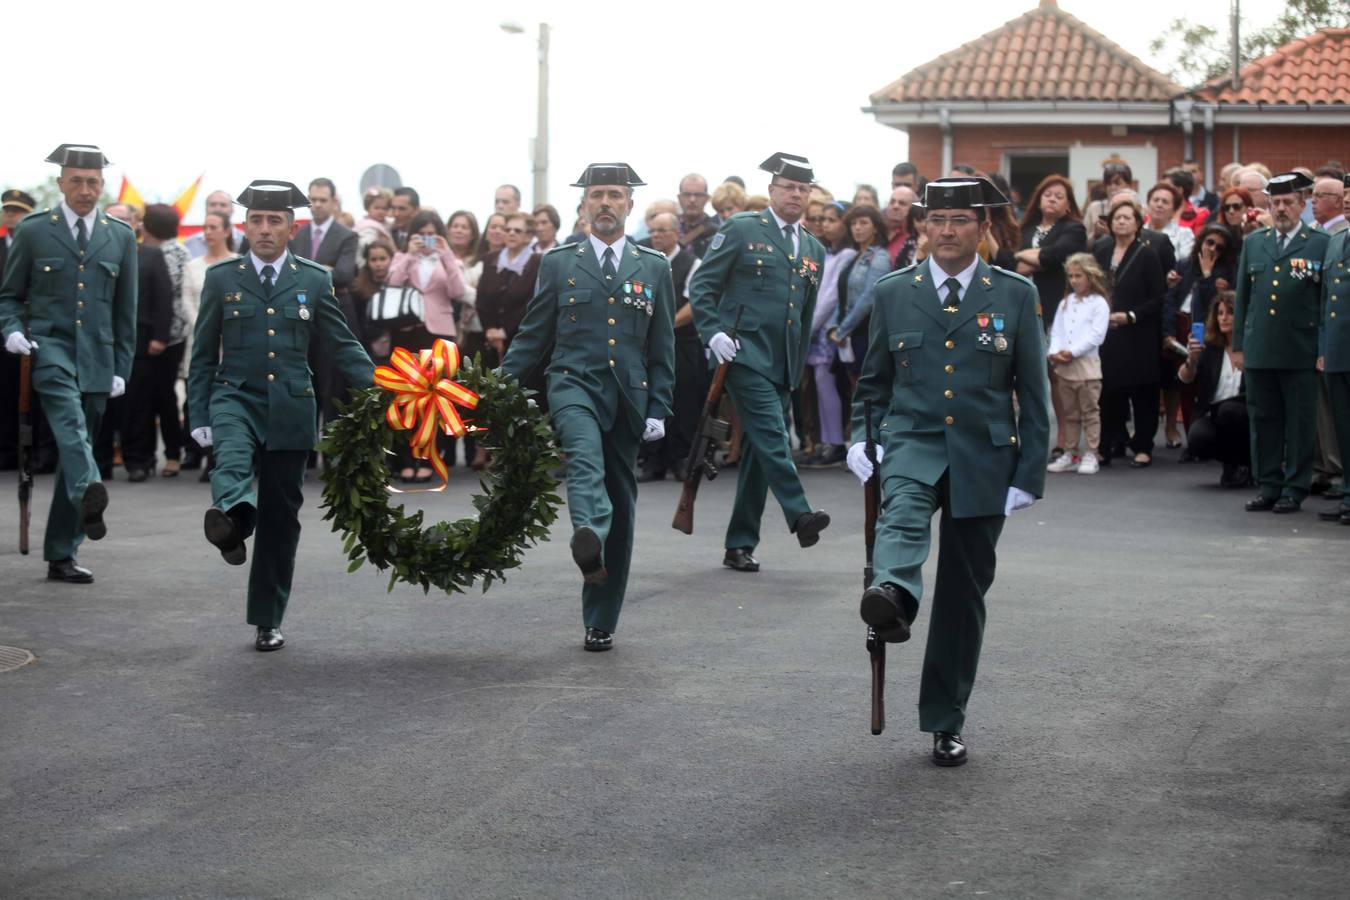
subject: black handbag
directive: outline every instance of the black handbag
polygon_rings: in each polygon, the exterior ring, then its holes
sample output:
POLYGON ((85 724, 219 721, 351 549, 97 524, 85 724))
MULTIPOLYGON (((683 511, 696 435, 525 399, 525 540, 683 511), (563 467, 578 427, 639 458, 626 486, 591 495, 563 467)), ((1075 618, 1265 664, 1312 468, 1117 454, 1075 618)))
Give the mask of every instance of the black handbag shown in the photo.
POLYGON ((403 331, 423 324, 424 316, 423 294, 412 285, 396 286, 383 285, 368 301, 367 310, 368 327, 373 333, 381 331, 396 332, 403 331))

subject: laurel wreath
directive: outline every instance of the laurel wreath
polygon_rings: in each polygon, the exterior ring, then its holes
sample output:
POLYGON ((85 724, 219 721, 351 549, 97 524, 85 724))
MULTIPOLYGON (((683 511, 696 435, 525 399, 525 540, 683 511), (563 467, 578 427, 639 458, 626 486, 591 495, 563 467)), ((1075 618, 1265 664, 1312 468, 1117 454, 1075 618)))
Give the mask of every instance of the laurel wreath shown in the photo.
POLYGON ((368 562, 381 571, 390 570, 389 591, 400 581, 421 586, 427 593, 433 586, 450 593, 463 592, 481 578, 484 591, 520 563, 525 550, 545 539, 561 504, 554 475, 560 459, 547 417, 530 398, 531 392, 510 378, 482 368, 477 357, 458 371, 458 381, 481 397, 470 424, 477 428, 477 441, 489 450, 493 464, 481 474, 483 491, 471 499, 478 515, 424 527, 424 511, 406 513, 403 505, 391 506, 388 486, 390 447, 395 434, 384 417, 391 394, 378 387, 352 392, 350 405, 339 408, 342 414, 328 426, 319 447, 330 464, 322 476, 325 519, 333 521, 333 531, 344 534, 349 574, 368 562))

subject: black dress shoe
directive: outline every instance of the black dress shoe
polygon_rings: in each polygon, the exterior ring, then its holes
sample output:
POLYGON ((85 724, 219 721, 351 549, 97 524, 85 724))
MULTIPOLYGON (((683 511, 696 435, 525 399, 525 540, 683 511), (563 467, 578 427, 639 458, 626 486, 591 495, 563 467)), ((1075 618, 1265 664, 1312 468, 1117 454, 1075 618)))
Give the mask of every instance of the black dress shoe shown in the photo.
POLYGON ((753 557, 750 550, 743 548, 728 548, 724 556, 723 565, 738 571, 747 572, 758 572, 760 568, 758 561, 753 557))
POLYGON ((82 502, 84 531, 87 538, 91 540, 99 540, 105 537, 107 532, 106 526, 103 520, 103 514, 108 505, 108 492, 103 482, 91 482, 87 487, 84 493, 82 502))
POLYGON ((1313 478, 1310 484, 1310 493, 1313 495, 1320 495, 1325 493, 1331 489, 1331 483, 1329 479, 1322 477, 1313 478))
POLYGON ((1271 511, 1276 506, 1277 500, 1274 498, 1269 498, 1262 495, 1260 495, 1246 502, 1245 507, 1246 511, 1251 512, 1271 511))
POLYGON ((241 565, 247 560, 247 550, 234 519, 221 509, 212 506, 205 514, 204 523, 204 532, 207 540, 219 549, 225 562, 231 565, 241 565))
POLYGON ((142 483, 148 480, 149 470, 142 468, 128 468, 128 481, 132 483, 142 483))
POLYGON ((61 581, 76 584, 89 584, 94 582, 94 577, 92 571, 77 564, 73 557, 62 560, 49 562, 48 579, 61 581))
POLYGON ((255 649, 263 652, 279 650, 285 646, 285 639, 279 628, 267 627, 257 627, 255 642, 255 649))
POLYGON ((1323 521, 1334 522, 1339 522, 1347 513, 1338 506, 1318 511, 1318 518, 1323 521))
POLYGON ((584 650, 596 652, 607 651, 613 648, 613 635, 609 632, 597 628, 587 627, 584 640, 584 650))
POLYGON ((1277 514, 1290 514, 1298 512, 1301 508, 1301 502, 1289 497, 1281 497, 1273 504, 1272 511, 1277 514))
POLYGON ((933 760, 936 765, 944 767, 952 767, 964 765, 968 760, 967 750, 960 734, 940 731, 933 734, 933 760))
POLYGON ((582 526, 575 531, 571 540, 571 550, 574 561, 582 572, 584 584, 602 586, 607 580, 607 572, 601 560, 602 547, 598 536, 590 527, 582 526))
POLYGON ((800 515, 794 524, 793 531, 797 536, 800 546, 804 548, 812 546, 818 542, 820 532, 830 525, 830 516, 822 510, 817 510, 800 515))
POLYGON ((864 622, 872 627, 881 640, 892 643, 903 643, 911 637, 909 624, 906 620, 901 601, 901 590, 894 584, 884 583, 867 589, 863 594, 860 605, 860 615, 864 622))

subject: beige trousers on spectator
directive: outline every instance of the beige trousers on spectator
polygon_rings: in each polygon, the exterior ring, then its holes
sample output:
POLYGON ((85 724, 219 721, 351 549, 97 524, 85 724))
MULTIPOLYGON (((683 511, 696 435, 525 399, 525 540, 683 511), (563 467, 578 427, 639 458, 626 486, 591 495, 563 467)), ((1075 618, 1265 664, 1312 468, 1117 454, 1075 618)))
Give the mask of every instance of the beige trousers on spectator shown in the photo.
POLYGON ((1072 453, 1076 451, 1081 433, 1085 438, 1084 452, 1097 453, 1101 437, 1101 423, 1099 403, 1102 389, 1101 379, 1077 380, 1067 380, 1061 376, 1054 381, 1054 388, 1064 415, 1065 452, 1072 453))
POLYGON ((1318 395, 1316 449, 1314 460, 1314 477, 1324 479, 1333 484, 1342 479, 1342 462, 1336 434, 1334 417, 1329 396, 1327 378, 1323 373, 1318 375, 1318 395))

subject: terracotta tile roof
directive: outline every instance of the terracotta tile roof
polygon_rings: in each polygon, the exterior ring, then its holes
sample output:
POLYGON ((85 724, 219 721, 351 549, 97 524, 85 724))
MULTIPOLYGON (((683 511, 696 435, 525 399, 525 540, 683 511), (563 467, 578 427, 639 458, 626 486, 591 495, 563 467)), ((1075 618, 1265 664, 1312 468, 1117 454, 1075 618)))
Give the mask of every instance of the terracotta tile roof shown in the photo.
POLYGON ((916 68, 871 96, 872 103, 959 101, 1083 101, 1167 102, 1186 90, 1075 17, 1059 9, 1054 0, 1042 0, 1038 7, 981 37, 916 68))
POLYGON ((1199 101, 1226 104, 1350 104, 1350 28, 1326 28, 1281 46, 1270 54, 1246 65, 1240 71, 1241 88, 1233 91, 1228 75, 1213 79, 1194 91, 1192 96, 1199 101))

